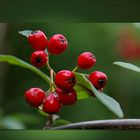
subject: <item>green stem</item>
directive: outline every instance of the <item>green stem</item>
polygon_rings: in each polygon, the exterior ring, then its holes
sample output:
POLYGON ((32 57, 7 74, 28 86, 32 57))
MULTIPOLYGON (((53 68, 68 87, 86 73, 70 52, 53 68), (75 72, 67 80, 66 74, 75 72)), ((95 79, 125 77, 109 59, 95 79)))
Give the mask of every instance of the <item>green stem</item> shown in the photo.
POLYGON ((49 64, 49 62, 47 62, 47 65, 46 63, 48 70, 51 70, 52 69, 49 64))
POLYGON ((48 70, 53 70, 53 74, 56 75, 55 71, 52 69, 49 63, 49 53, 48 55, 48 61, 46 65, 47 65, 48 70))
POLYGON ((49 83, 50 83, 50 78, 44 73, 35 67, 28 63, 14 56, 8 55, 0 55, 0 62, 6 62, 10 64, 25 68, 26 69, 28 69, 34 72, 44 79, 46 81, 49 83))
POLYGON ((78 69, 78 66, 77 66, 71 71, 74 72, 78 69))
POLYGON ((33 66, 31 70, 37 74, 41 77, 48 83, 52 82, 51 81, 50 79, 46 74, 34 67, 33 66))
POLYGON ((51 78, 50 87, 51 88, 50 91, 54 92, 55 91, 55 87, 53 79, 53 76, 54 72, 52 68, 50 71, 50 80, 51 78))
POLYGON ((54 77, 56 75, 55 71, 54 71, 49 64, 49 62, 45 65, 47 65, 48 70, 53 70, 53 71, 54 77))

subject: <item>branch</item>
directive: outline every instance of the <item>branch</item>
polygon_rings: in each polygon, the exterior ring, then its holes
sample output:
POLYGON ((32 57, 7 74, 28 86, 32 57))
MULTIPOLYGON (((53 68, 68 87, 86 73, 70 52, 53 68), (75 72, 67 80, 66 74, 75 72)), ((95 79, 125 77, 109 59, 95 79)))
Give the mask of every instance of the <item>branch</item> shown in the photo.
POLYGON ((65 129, 111 129, 126 130, 130 129, 132 130, 136 130, 140 129, 140 119, 113 119, 111 120, 107 120, 91 121, 87 121, 83 122, 75 123, 70 124, 56 127, 51 128, 49 128, 54 130, 65 129))

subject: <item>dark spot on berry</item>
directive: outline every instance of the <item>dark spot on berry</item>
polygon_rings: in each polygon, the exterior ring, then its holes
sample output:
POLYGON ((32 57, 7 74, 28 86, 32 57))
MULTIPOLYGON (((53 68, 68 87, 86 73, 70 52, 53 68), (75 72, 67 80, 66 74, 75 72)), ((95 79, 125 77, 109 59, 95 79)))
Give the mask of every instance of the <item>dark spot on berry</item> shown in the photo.
POLYGON ((33 31, 29 34, 34 34, 34 31, 33 31))
POLYGON ((71 83, 75 83, 75 77, 73 77, 69 79, 70 84, 71 83))
POLYGON ((98 85, 104 86, 105 82, 105 80, 100 79, 98 83, 100 84, 98 85))
POLYGON ((67 82, 71 84, 75 83, 76 82, 75 77, 71 77, 73 78, 66 79, 67 82))
POLYGON ((92 54, 91 53, 90 57, 95 59, 96 57, 92 54))
POLYGON ((59 38, 60 42, 64 44, 65 43, 65 39, 62 37, 59 38))
POLYGON ((38 56, 37 58, 36 56, 36 63, 42 63, 42 58, 38 56))
POLYGON ((31 34, 33 34, 38 33, 37 29, 36 31, 32 31, 31 34))

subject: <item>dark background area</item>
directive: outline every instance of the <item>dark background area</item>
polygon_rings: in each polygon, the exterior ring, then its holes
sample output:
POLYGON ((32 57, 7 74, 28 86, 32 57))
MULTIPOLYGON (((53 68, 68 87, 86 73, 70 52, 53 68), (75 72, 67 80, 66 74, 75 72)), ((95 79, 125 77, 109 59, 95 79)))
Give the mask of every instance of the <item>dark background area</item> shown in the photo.
MULTIPOLYGON (((140 91, 139 87, 140 79, 140 74, 120 68, 114 65, 113 66, 113 62, 119 60, 132 63, 140 66, 140 58, 135 56, 127 57, 122 55, 120 47, 120 41, 124 36, 130 40, 130 38, 135 40, 138 48, 140 48, 140 24, 124 23, 58 23, 14 24, 8 24, 0 23, 0 30, 1 33, 0 38, 0 54, 8 54, 13 55, 30 63, 30 54, 34 51, 31 47, 26 38, 18 34, 18 31, 27 29, 34 30, 39 29, 45 32, 48 38, 57 33, 61 33, 67 38, 69 45, 68 49, 62 54, 57 56, 50 56, 50 65, 54 68, 56 72, 63 69, 67 69, 72 70, 76 66, 77 58, 79 54, 85 51, 90 51, 94 53, 97 59, 97 63, 92 69, 88 70, 79 70, 79 72, 87 73, 91 73, 93 71, 98 70, 106 73, 108 77, 108 83, 104 91, 107 94, 117 100, 120 104, 124 112, 125 118, 140 118, 140 112, 138 109, 140 105, 139 98, 140 100, 140 91)), ((42 129, 46 121, 46 118, 38 113, 38 110, 31 107, 25 102, 24 95, 25 90, 32 87, 39 87, 45 90, 49 88, 47 83, 37 75, 32 72, 32 71, 24 69, 4 63, 0 63, 0 127, 3 129, 42 129)), ((90 120, 113 119, 117 117, 107 109, 95 98, 90 98, 88 99, 78 101, 76 105, 63 107, 62 111, 59 114, 60 118, 68 120, 72 122, 86 121, 90 120)), ((49 74, 46 68, 42 69, 45 73, 49 74)), ((101 133, 101 138, 104 137, 104 133, 101 133)), ((121 47, 125 47, 122 44, 121 47)), ((96 132, 95 135, 96 138, 96 132)))

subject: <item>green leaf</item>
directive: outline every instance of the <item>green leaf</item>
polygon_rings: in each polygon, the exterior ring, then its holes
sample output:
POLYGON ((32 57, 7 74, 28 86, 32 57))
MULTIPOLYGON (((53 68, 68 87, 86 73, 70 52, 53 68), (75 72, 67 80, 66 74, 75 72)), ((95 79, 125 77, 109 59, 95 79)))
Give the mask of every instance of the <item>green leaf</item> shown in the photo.
POLYGON ((9 55, 0 55, 0 62, 6 62, 13 65, 19 66, 24 68, 29 69, 37 74, 41 77, 46 81, 49 83, 50 83, 50 78, 48 76, 38 69, 24 61, 16 57, 9 55))
POLYGON ((90 89, 90 86, 88 81, 87 83, 87 79, 86 81, 83 77, 87 77, 86 76, 85 74, 75 72, 76 79, 76 83, 79 85, 80 85, 85 88, 90 89))
POLYGON ((5 116, 2 120, 1 118, 0 125, 1 127, 5 129, 25 129, 25 125, 20 121, 13 117, 8 117, 10 116, 6 117, 5 116))
POLYGON ((76 73, 76 75, 77 83, 82 85, 83 86, 84 86, 89 89, 92 90, 92 91, 100 102, 104 104, 106 107, 120 118, 123 118, 123 113, 119 104, 119 103, 112 98, 102 92, 99 93, 89 80, 85 77, 86 76, 80 73, 76 73))
MULTIPOLYGON (((100 93, 96 94, 96 97, 107 107, 109 107, 107 108, 119 117, 119 118, 123 118, 124 116, 121 108, 118 102, 109 96, 102 92, 99 94, 100 93)), ((95 88, 94 90, 94 94, 95 92, 95 90, 96 90, 97 93, 97 91, 95 88)))
POLYGON ((88 89, 84 87, 77 84, 76 84, 74 88, 76 91, 78 101, 79 100, 89 98, 91 93, 88 89))
POLYGON ((86 88, 78 84, 77 83, 74 87, 75 90, 78 91, 85 90, 86 88))
POLYGON ((33 31, 29 30, 22 30, 24 31, 19 31, 18 33, 24 36, 28 37, 33 31))
POLYGON ((117 65, 124 68, 135 71, 136 72, 140 72, 140 67, 137 66, 129 63, 121 62, 114 62, 113 64, 117 65))
MULTIPOLYGON (((44 112, 42 108, 39 108, 38 112, 42 115, 46 117, 49 117, 49 114, 45 112, 44 112)), ((52 120, 54 121, 60 118, 59 117, 59 116, 55 114, 52 115, 52 120)))
POLYGON ((48 117, 49 114, 45 112, 41 109, 39 107, 38 111, 40 114, 46 117, 48 117))
POLYGON ((8 116, 16 119, 24 123, 31 124, 35 124, 40 123, 38 121, 40 118, 38 115, 25 113, 15 113, 8 116))
POLYGON ((80 100, 89 98, 91 93, 90 92, 86 90, 81 90, 83 91, 78 91, 76 92, 77 96, 77 99, 80 100))
POLYGON ((69 121, 61 119, 57 119, 53 124, 53 128, 55 126, 66 125, 72 123, 69 121))

